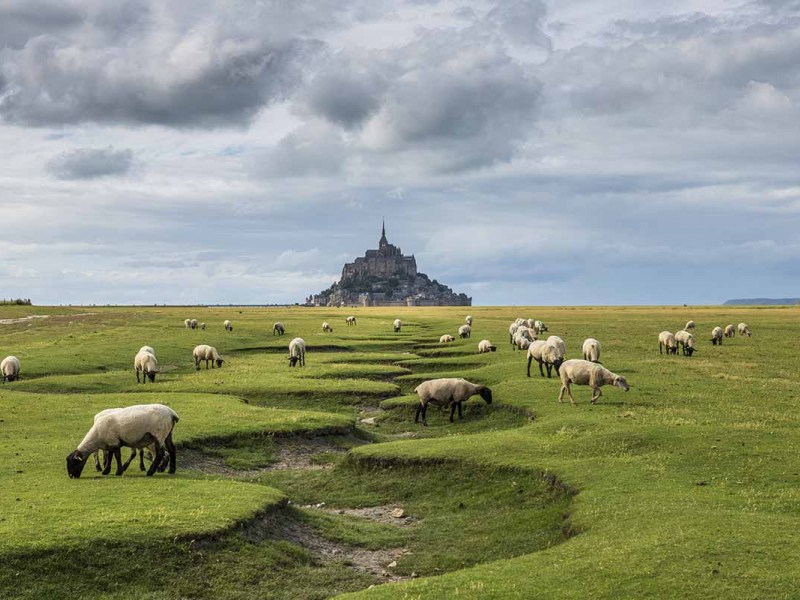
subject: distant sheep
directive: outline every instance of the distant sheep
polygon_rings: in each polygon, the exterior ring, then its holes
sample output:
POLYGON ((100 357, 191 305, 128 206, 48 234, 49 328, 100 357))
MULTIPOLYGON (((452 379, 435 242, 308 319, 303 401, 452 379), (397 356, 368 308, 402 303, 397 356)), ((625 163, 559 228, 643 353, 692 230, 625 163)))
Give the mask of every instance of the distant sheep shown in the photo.
POLYGON ((532 343, 532 341, 524 337, 516 338, 515 348, 524 351, 528 349, 532 343))
POLYGON ((685 331, 694 330, 695 328, 695 323, 693 320, 689 320, 686 324, 684 328, 685 331))
POLYGON ((564 360, 565 356, 559 347, 546 341, 538 340, 530 344, 527 353, 527 377, 530 377, 530 371, 531 365, 534 360, 538 363, 541 377, 544 377, 543 364, 547 369, 547 377, 551 378, 552 369, 555 368, 557 374, 560 374, 560 367, 564 360))
POLYGON ((458 334, 461 339, 471 338, 471 328, 470 326, 465 324, 458 328, 458 334))
POLYGON ((20 371, 21 365, 19 359, 14 356, 7 356, 0 364, 0 373, 2 373, 2 381, 4 385, 6 381, 13 382, 20 379, 20 371))
POLYGON ((273 336, 278 335, 284 335, 285 331, 285 329, 282 323, 280 322, 276 322, 273 326, 273 336))
POLYGON ((748 339, 752 335, 747 324, 745 323, 739 323, 737 327, 738 332, 740 336, 748 337, 748 339))
MULTIPOLYGON (((165 446, 169 454, 169 473, 174 473, 176 469, 176 450, 172 438, 173 428, 180 418, 170 407, 158 404, 132 406, 112 412, 97 419, 76 450, 67 456, 67 470, 70 478, 79 478, 89 457, 100 449, 111 452, 117 462, 117 475, 123 475, 120 447, 142 448, 153 446, 156 453, 155 458, 147 473, 151 477, 162 462, 165 446)), ((103 474, 110 472, 111 462, 109 457, 103 474)))
POLYGON ((156 375, 158 372, 158 363, 153 353, 143 350, 142 350, 135 356, 134 365, 137 381, 137 383, 140 383, 139 373, 142 372, 142 378, 141 383, 145 384, 149 377, 151 383, 155 382, 156 375))
POLYGON ((548 329, 546 325, 541 321, 537 319, 534 323, 533 327, 535 332, 540 335, 543 333, 548 331, 548 329))
POLYGON ((522 350, 527 349, 531 342, 537 339, 535 335, 530 332, 532 331, 524 327, 519 327, 515 334, 512 342, 513 348, 522 350))
POLYGON ((466 323, 471 326, 473 322, 473 319, 471 315, 467 315, 465 319, 466 323))
POLYGON ((512 323, 509 327, 509 343, 513 345, 513 339, 516 333, 520 326, 516 323, 512 323))
POLYGON ((432 404, 442 408, 451 407, 450 422, 453 422, 454 412, 458 409, 459 419, 463 419, 462 403, 475 395, 480 395, 488 405, 492 403, 492 393, 489 387, 472 383, 460 378, 444 378, 427 381, 419 385, 415 390, 419 397, 420 403, 416 411, 414 422, 418 423, 421 414, 423 426, 427 426, 426 414, 428 405, 432 404))
POLYGON ((691 357, 695 351, 695 347, 694 336, 685 330, 681 330, 675 334, 675 338, 677 342, 681 347, 684 354, 682 355, 691 357))
POLYGON ((402 321, 399 319, 395 319, 393 323, 393 328, 395 333, 399 332, 401 331, 402 321))
POLYGON ((560 352, 561 352, 562 358, 566 356, 566 347, 564 341, 558 336, 549 336, 546 341, 551 344, 559 348, 560 352))
POLYGON ((193 349, 193 356, 196 367, 196 370, 200 370, 200 364, 203 359, 206 363, 206 368, 209 369, 209 362, 211 362, 211 368, 221 368, 224 361, 220 356, 216 348, 208 345, 199 345, 193 349))
POLYGON ((184 323, 186 328, 189 329, 191 328, 191 319, 185 319, 184 323))
POLYGON ((225 331, 230 332, 232 332, 233 331, 233 327, 231 322, 230 320, 226 320, 225 319, 224 324, 225 331))
POLYGON ((453 342, 455 338, 452 335, 446 334, 440 337, 439 343, 442 344, 453 342))
POLYGON ((711 335, 711 339, 712 345, 722 345, 723 337, 724 333, 722 327, 716 326, 712 331, 711 335))
POLYGON ((488 340, 481 340, 478 345, 478 353, 480 354, 482 353, 495 352, 497 348, 488 340))
POLYGON ((582 349, 584 361, 585 360, 595 363, 600 363, 600 356, 601 346, 599 341, 593 338, 589 338, 584 341, 582 349))
POLYGON ((191 329, 196 330, 198 326, 198 321, 195 319, 191 319, 190 325, 191 323, 191 329))
POLYGON ((724 337, 729 338, 735 337, 736 329, 733 324, 730 324, 725 327, 724 333, 724 337))
POLYGON ((207 329, 206 328, 206 326, 205 322, 202 322, 200 325, 200 329, 203 330, 207 329))
POLYGON ((527 321, 526 319, 522 318, 519 318, 515 319, 514 323, 518 325, 526 325, 527 321))
POLYGON ((525 325, 529 328, 533 330, 536 322, 534 319, 526 319, 525 325))
POLYGON ((356 317, 354 316, 348 316, 346 319, 346 324, 349 326, 356 326, 357 324, 356 317))
POLYGON ((331 325, 327 322, 323 322, 322 325, 322 331, 325 332, 333 332, 333 329, 331 325))
POLYGON ((560 376, 562 385, 558 399, 559 403, 563 402, 564 390, 568 393, 571 404, 576 404, 570 390, 570 384, 592 386, 593 394, 590 404, 595 404, 602 393, 600 388, 605 385, 613 385, 627 392, 630 388, 624 377, 615 374, 601 365, 584 360, 572 359, 564 362, 561 366, 560 376))
POLYGON ((299 362, 300 366, 305 366, 306 343, 303 339, 298 337, 292 340, 289 345, 289 355, 288 359, 291 367, 296 366, 299 362))
POLYGON ((663 350, 665 347, 667 355, 672 354, 677 355, 678 351, 678 343, 674 334, 668 331, 662 331, 658 336, 660 354, 663 354, 663 350))

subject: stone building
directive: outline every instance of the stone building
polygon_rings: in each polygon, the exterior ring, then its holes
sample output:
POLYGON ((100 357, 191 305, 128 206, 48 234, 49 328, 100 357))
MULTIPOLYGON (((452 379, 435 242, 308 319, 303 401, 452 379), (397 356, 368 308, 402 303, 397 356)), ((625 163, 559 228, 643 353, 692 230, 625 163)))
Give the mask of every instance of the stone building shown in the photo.
POLYGON ((400 248, 388 242, 384 225, 377 249, 367 250, 364 256, 343 266, 341 280, 326 290, 307 298, 306 304, 320 306, 471 306, 472 299, 464 294, 456 294, 452 289, 429 278, 426 274, 418 272, 415 255, 405 256, 400 248))

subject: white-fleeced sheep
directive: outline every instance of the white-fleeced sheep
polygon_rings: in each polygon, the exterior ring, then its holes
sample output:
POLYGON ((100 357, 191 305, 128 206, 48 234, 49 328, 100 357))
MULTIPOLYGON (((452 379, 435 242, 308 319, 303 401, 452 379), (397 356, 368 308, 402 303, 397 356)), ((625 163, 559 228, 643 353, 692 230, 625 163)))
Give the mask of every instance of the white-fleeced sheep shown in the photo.
POLYGON ((327 322, 323 322, 322 325, 322 331, 325 332, 333 332, 333 329, 331 325, 327 322))
POLYGON ((6 381, 11 382, 20 379, 20 370, 21 366, 18 358, 14 356, 7 356, 0 364, 0 373, 2 373, 2 379, 3 385, 6 381))
POLYGON ((196 330, 198 326, 198 321, 195 319, 191 319, 190 325, 191 323, 191 329, 196 330))
POLYGON ((668 331, 662 331, 658 337, 660 355, 663 354, 663 350, 665 347, 667 355, 672 354, 677 355, 678 349, 678 343, 674 334, 668 331))
POLYGON ((466 323, 471 326, 473 322, 473 319, 471 315, 467 315, 465 319, 466 323))
POLYGON ((478 345, 478 353, 495 352, 497 348, 488 340, 481 340, 478 345))
POLYGON ((520 325, 526 325, 527 320, 523 318, 516 318, 514 322, 515 324, 520 325))
POLYGON ((537 360, 541 376, 544 377, 543 364, 547 369, 547 377, 551 378, 552 369, 555 368, 557 375, 560 371, 560 367, 564 360, 564 355, 559 347, 546 341, 538 340, 530 344, 527 350, 527 377, 530 377, 530 368, 533 360, 537 360))
POLYGON ((541 321, 537 319, 534 323, 533 327, 535 332, 539 335, 543 333, 548 331, 548 329, 546 325, 541 321))
POLYGON ((443 344, 453 342, 455 338, 451 335, 449 334, 445 334, 440 337, 439 343, 443 344))
POLYGON ((200 325, 200 329, 203 330, 207 329, 206 328, 206 323, 204 322, 203 321, 200 325))
POLYGON ((747 324, 745 323, 739 323, 737 327, 738 332, 740 336, 747 337, 751 337, 751 333, 747 324))
MULTIPOLYGON (((106 451, 104 461, 105 469, 101 466, 99 457, 101 450, 99 449, 94 452, 95 469, 99 472, 104 471, 104 474, 109 474, 111 466, 111 452, 106 451)), ((114 408, 110 409, 106 409, 96 414, 93 419, 95 423, 101 418, 109 414, 115 413, 124 410, 121 408, 114 408)), ((133 447, 132 453, 128 459, 122 466, 122 472, 126 471, 131 462, 137 457, 137 449, 133 447)), ((169 464, 169 452, 164 451, 164 457, 158 469, 162 473, 169 464)), ((145 449, 139 449, 140 461, 140 470, 145 471, 144 459, 145 449)), ((150 453, 152 460, 155 460, 156 452, 155 446, 151 445, 146 448, 150 453)))
POLYGON ((280 322, 276 322, 273 326, 273 336, 278 335, 284 335, 285 331, 285 329, 282 323, 280 322))
POLYGON ((216 348, 208 345, 203 344, 195 347, 193 351, 193 358, 196 366, 196 370, 200 370, 200 362, 205 360, 207 370, 209 367, 209 361, 211 364, 211 368, 221 368, 224 361, 220 356, 216 348))
POLYGON ((155 355, 154 349, 150 346, 144 346, 140 348, 139 352, 148 352, 151 354, 155 355))
POLYGON ((593 394, 590 404, 595 404, 602 393, 600 388, 605 385, 613 385, 627 392, 630 388, 624 377, 615 374, 601 365, 588 361, 576 359, 572 359, 564 362, 561 366, 560 375, 562 386, 558 399, 559 403, 563 402, 564 390, 568 393, 571 404, 576 404, 570 390, 570 384, 592 386, 593 394))
POLYGON ((305 366, 306 343, 303 339, 298 337, 292 340, 289 345, 289 355, 288 359, 291 367, 296 366, 299 362, 300 366, 305 366))
POLYGON ((399 332, 401 331, 402 321, 399 319, 395 319, 393 323, 393 328, 395 333, 399 332))
POLYGON ((533 342, 527 338, 521 337, 516 339, 515 344, 515 348, 524 351, 528 349, 533 342))
POLYGON ((186 318, 184 322, 187 329, 190 329, 191 327, 191 319, 186 318))
POLYGON ((225 331, 230 332, 232 332, 233 331, 233 327, 231 322, 230 320, 226 320, 225 319, 224 324, 225 331))
POLYGON ((694 336, 685 330, 681 330, 675 334, 675 338, 678 343, 681 347, 684 356, 692 356, 695 351, 695 347, 694 336))
POLYGON ((158 372, 158 363, 154 354, 146 350, 142 350, 135 356, 134 365, 137 381, 138 384, 140 381, 139 373, 142 372, 142 378, 141 383, 146 383, 148 377, 153 384, 155 381, 156 375, 158 372))
POLYGON ((419 397, 420 403, 416 411, 414 422, 418 423, 421 414, 423 425, 427 426, 426 414, 428 405, 432 404, 442 408, 451 407, 450 419, 452 423, 455 410, 458 409, 459 419, 463 419, 462 403, 475 395, 480 395, 488 405, 492 403, 492 392, 487 386, 475 384, 460 378, 445 378, 426 381, 419 385, 415 390, 419 397))
POLYGON ((356 326, 357 324, 356 317, 354 316, 348 316, 346 319, 346 324, 349 326, 356 326))
POLYGON ((725 327, 724 334, 724 336, 727 338, 735 337, 736 329, 733 324, 730 324, 725 327))
POLYGON ((534 319, 526 319, 525 322, 526 327, 530 328, 528 329, 533 329, 536 322, 534 319))
POLYGON ((712 345, 722 345, 723 335, 724 337, 723 329, 718 326, 713 329, 711 333, 711 337, 712 345))
POLYGON ((513 349, 525 350, 536 338, 535 334, 532 334, 530 330, 525 327, 519 327, 514 335, 512 342, 513 349), (525 344, 522 342, 528 342, 525 344))
POLYGON ((458 332, 459 337, 462 339, 470 338, 471 336, 471 327, 466 324, 459 327, 458 332))
MULTIPOLYGON (((153 446, 155 450, 155 458, 146 475, 151 476, 155 473, 163 459, 165 445, 170 457, 169 473, 174 473, 176 468, 176 452, 172 437, 173 428, 179 419, 177 414, 170 408, 161 404, 148 404, 131 406, 105 415, 97 419, 76 450, 67 457, 67 470, 70 478, 79 478, 88 459, 94 452, 101 449, 112 453, 117 461, 117 475, 123 475, 120 447, 142 448, 153 446)), ((111 459, 107 461, 107 469, 110 469, 111 459)))
POLYGON ((689 320, 686 324, 684 328, 685 331, 687 331, 695 329, 695 324, 693 320, 689 320))
POLYGON ((601 345, 599 341, 593 338, 589 338, 584 341, 582 348, 583 356, 584 360, 595 363, 599 363, 600 359, 601 345))
POLYGON ((519 324, 513 323, 509 326, 509 343, 513 345, 513 339, 516 333, 519 328, 519 324))
POLYGON ((551 344, 559 348, 563 360, 566 354, 566 347, 564 341, 558 336, 549 336, 546 341, 551 344))

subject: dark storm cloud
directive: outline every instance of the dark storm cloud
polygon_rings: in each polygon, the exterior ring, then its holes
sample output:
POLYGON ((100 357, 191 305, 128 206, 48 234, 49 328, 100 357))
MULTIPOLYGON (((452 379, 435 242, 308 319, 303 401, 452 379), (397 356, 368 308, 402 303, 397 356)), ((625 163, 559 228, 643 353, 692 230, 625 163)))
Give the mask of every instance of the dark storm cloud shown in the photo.
POLYGON ((129 149, 116 150, 110 148, 83 148, 65 152, 51 159, 46 165, 46 169, 58 179, 73 180, 95 179, 103 177, 124 175, 129 172, 133 161, 133 152, 129 149))

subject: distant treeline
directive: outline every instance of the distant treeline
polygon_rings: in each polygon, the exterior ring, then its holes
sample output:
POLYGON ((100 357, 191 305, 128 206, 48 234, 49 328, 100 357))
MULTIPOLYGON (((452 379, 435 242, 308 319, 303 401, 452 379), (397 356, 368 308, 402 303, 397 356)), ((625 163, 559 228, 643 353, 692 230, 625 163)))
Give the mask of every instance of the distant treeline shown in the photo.
POLYGON ((776 299, 772 298, 754 298, 750 299, 732 299, 725 302, 724 305, 793 305, 800 304, 800 298, 780 298, 776 299))
POLYGON ((19 298, 17 299, 11 299, 5 300, 7 299, 0 300, 0 305, 12 305, 29 306, 33 305, 31 299, 23 299, 19 298))

